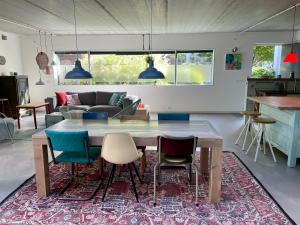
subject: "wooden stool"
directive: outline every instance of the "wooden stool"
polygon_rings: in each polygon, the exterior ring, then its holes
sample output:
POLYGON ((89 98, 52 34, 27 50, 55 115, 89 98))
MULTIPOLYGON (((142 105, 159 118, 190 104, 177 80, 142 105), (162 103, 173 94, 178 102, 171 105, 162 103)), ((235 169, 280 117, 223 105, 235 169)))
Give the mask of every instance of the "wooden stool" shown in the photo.
POLYGON ((253 119, 254 123, 256 123, 259 125, 259 129, 247 150, 246 153, 247 155, 255 140, 257 140, 257 146, 255 155, 254 160, 256 162, 258 154, 259 148, 260 150, 260 144, 262 140, 263 142, 263 146, 264 154, 266 154, 266 149, 265 145, 266 141, 268 142, 273 158, 274 162, 276 162, 276 158, 274 152, 273 153, 273 148, 269 140, 269 138, 266 131, 266 125, 269 124, 273 124, 277 121, 271 118, 262 117, 258 117, 253 119))
POLYGON ((245 145, 249 130, 253 140, 253 137, 251 131, 254 130, 253 127, 253 119, 261 115, 259 112, 255 111, 242 111, 241 114, 246 117, 247 115, 248 119, 247 122, 245 124, 242 129, 242 130, 239 135, 235 142, 236 146, 237 145, 244 132, 245 132, 244 140, 243 141, 242 150, 245 150, 245 145))

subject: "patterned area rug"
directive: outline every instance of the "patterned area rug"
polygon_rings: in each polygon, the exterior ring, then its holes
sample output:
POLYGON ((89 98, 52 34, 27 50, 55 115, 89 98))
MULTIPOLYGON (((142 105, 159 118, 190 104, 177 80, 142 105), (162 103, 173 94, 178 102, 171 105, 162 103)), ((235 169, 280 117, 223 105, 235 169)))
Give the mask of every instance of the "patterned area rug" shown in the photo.
MULTIPOLYGON (((162 224, 167 225, 186 224, 294 224, 294 222, 290 219, 241 162, 233 153, 224 152, 223 159, 222 200, 217 204, 209 204, 207 197, 208 184, 206 176, 199 175, 199 208, 194 205, 195 185, 187 185, 187 172, 183 169, 162 169, 161 176, 161 183, 157 192, 157 206, 153 208, 153 166, 156 161, 156 152, 147 151, 148 164, 143 185, 136 181, 140 203, 136 203, 134 195, 131 189, 129 174, 126 170, 115 177, 114 182, 107 194, 105 202, 101 202, 104 184, 92 200, 83 202, 79 201, 66 201, 58 200, 56 194, 52 194, 49 198, 38 198, 36 192, 35 181, 32 177, 3 202, 0 207, 0 224, 121 224, 162 224)), ((89 192, 90 186, 94 185, 99 176, 95 167, 91 166, 85 169, 92 175, 85 176, 88 181, 89 189, 81 178, 67 191, 66 195, 75 196, 84 196, 89 192)), ((57 192, 67 180, 67 171, 60 165, 50 165, 51 192, 57 192)), ((104 179, 106 185, 109 167, 109 164, 104 179)))

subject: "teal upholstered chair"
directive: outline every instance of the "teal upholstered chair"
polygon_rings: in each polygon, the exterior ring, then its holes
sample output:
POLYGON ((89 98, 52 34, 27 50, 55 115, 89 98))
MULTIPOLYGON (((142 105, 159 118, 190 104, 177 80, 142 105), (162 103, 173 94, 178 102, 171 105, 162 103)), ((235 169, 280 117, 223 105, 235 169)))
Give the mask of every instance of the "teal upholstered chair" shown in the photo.
MULTIPOLYGON (((55 164, 62 163, 71 163, 71 179, 63 188, 59 193, 59 195, 62 195, 72 183, 75 177, 76 177, 75 172, 75 164, 90 164, 94 162, 100 155, 101 151, 100 147, 89 147, 88 131, 55 131, 46 129, 45 132, 47 136, 52 158, 55 164), (62 153, 55 157, 54 151, 58 151, 62 153)), ((103 179, 100 179, 98 183, 92 192, 91 195, 85 198, 60 198, 66 200, 88 200, 92 198, 96 193, 100 186, 103 179)))

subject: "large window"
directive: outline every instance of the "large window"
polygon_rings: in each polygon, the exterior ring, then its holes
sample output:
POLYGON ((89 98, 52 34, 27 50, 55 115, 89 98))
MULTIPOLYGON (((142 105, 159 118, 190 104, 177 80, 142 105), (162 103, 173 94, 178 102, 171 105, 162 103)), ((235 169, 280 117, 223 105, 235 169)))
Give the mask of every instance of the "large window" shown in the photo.
POLYGON ((160 51, 152 52, 152 56, 154 59, 154 66, 165 75, 165 79, 138 79, 139 73, 146 69, 147 65, 145 58, 148 56, 148 52, 80 52, 79 57, 81 61, 83 68, 91 72, 93 79, 88 81, 86 80, 65 80, 64 78, 65 74, 73 68, 77 55, 73 52, 56 52, 55 59, 57 65, 55 67, 55 74, 58 84, 105 84, 109 85, 114 84, 145 85, 149 84, 162 85, 213 85, 213 50, 208 50, 206 51, 160 51))

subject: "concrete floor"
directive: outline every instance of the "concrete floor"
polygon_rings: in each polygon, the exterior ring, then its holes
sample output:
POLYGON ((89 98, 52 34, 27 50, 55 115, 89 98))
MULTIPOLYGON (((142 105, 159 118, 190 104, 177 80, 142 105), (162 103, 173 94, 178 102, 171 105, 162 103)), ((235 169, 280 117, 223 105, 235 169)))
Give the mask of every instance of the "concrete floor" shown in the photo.
MULTIPOLYGON (((242 160, 288 214, 296 223, 300 224, 300 164, 298 161, 298 166, 294 168, 286 167, 287 157, 276 150, 275 152, 278 162, 274 163, 268 150, 266 156, 260 152, 256 164, 253 160, 254 154, 254 149, 246 156, 239 146, 234 145, 234 141, 238 134, 243 123, 243 119, 240 115, 234 114, 195 114, 191 116, 191 120, 209 120, 224 138, 224 151, 234 151, 242 160)), ((34 174, 33 154, 32 150, 31 141, 25 140, 17 140, 12 144, 8 141, 4 141, 0 142, 0 201, 2 200, 28 178, 34 174)), ((33 129, 33 117, 26 117, 21 120, 22 130, 33 129)), ((44 127, 44 114, 38 115, 38 124, 39 128, 44 127)), ((155 114, 150 117, 155 119, 155 114)))

